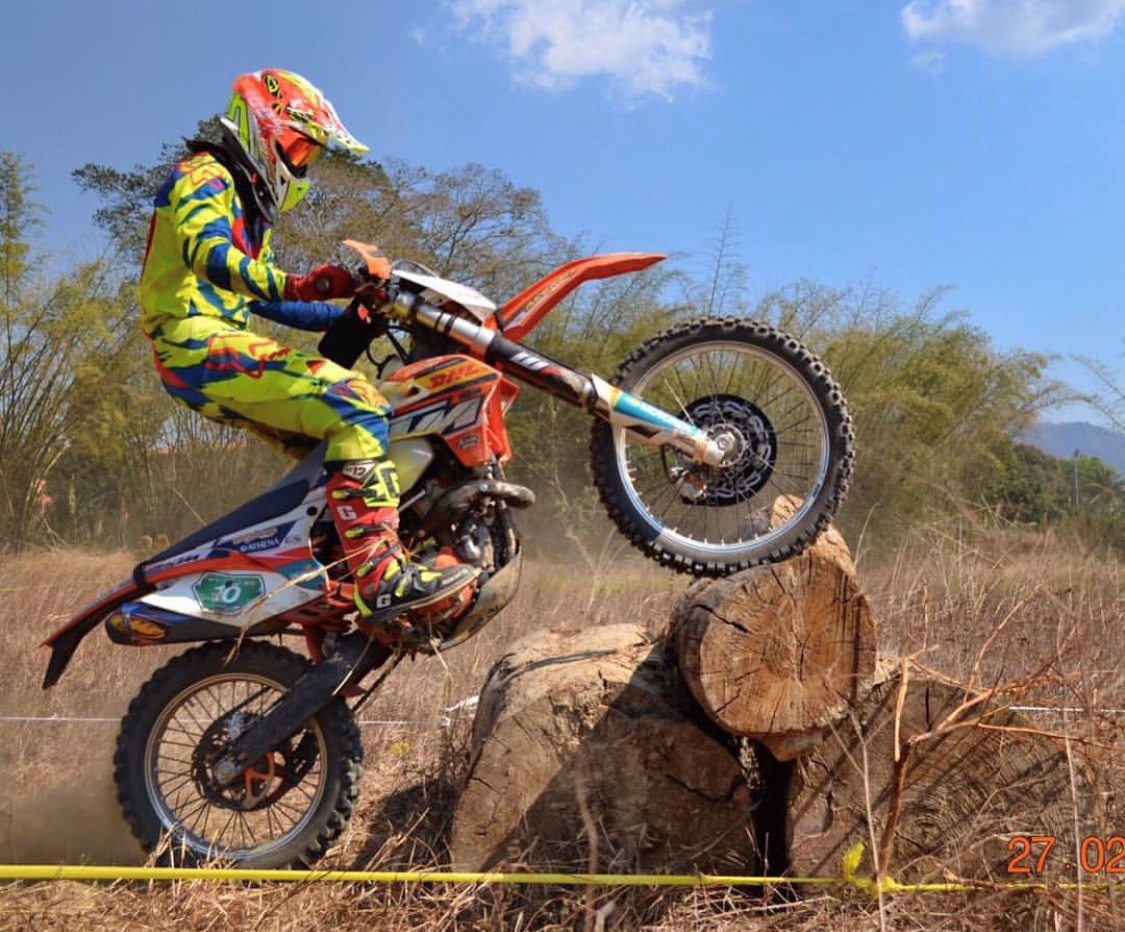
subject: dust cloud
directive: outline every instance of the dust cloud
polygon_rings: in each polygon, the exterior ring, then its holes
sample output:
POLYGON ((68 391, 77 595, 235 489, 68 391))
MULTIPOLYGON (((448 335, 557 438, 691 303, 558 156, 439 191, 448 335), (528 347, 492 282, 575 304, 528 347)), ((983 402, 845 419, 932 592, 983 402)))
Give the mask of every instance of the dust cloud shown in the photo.
POLYGON ((68 781, 36 785, 8 783, 14 790, 0 805, 0 859, 10 864, 73 864, 138 865, 144 863, 144 854, 133 838, 121 814, 110 773, 92 773, 77 762, 56 773, 68 781))

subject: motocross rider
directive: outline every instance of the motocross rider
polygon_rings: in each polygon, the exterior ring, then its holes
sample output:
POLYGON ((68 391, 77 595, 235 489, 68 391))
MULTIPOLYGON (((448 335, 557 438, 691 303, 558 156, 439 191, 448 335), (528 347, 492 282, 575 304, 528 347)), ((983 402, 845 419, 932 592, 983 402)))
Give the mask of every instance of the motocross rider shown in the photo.
POLYGON ((189 141, 187 157, 177 164, 156 194, 141 282, 142 328, 152 343, 156 367, 167 393, 212 420, 247 429, 299 459, 318 440, 326 441, 327 501, 355 581, 355 599, 365 623, 372 626, 453 597, 474 580, 476 571, 462 564, 438 569, 408 559, 398 538, 398 486, 395 468, 387 458, 389 404, 364 376, 316 355, 292 349, 248 329, 250 314, 307 331, 325 331, 344 311, 326 300, 352 297, 356 288, 349 270, 326 263, 301 276, 275 265, 269 240, 277 214, 292 209, 308 191, 307 170, 332 142, 355 154, 368 150, 347 131, 323 93, 294 72, 269 69, 238 76, 227 112, 221 119, 222 141, 189 141))

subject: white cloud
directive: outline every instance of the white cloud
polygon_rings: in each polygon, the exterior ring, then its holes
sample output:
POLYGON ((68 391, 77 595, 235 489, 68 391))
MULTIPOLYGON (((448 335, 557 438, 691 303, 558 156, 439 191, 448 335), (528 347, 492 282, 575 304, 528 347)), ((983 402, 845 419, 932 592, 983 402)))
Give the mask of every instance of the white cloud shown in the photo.
POLYGON ((1125 16, 1125 0, 913 0, 901 10, 901 18, 908 37, 914 41, 940 44, 956 42, 979 46, 993 52, 1032 57, 1057 47, 1102 39, 1112 33, 1125 16))
POLYGON ((630 101, 654 95, 670 99, 678 88, 707 86, 705 66, 710 57, 712 16, 690 0, 451 0, 450 6, 460 30, 478 40, 502 45, 511 61, 517 80, 549 90, 566 90, 582 79, 599 76, 608 78, 615 93, 630 101))

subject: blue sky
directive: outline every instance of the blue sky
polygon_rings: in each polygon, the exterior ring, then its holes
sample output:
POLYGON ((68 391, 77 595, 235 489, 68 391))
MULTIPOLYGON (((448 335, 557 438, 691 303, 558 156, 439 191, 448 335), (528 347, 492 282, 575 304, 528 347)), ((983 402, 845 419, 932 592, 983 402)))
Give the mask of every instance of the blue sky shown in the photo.
POLYGON ((585 233, 592 250, 676 251, 701 270, 729 209, 753 296, 803 277, 840 288, 874 282, 910 305, 935 286, 953 286, 942 309, 963 311, 1003 349, 1019 347, 1063 356, 1052 372, 1087 389, 1093 383, 1071 355, 1092 355, 1120 372, 1125 345, 1125 0, 440 0, 243 4, 205 0, 182 4, 120 0, 10 4, 0 76, 7 91, 0 147, 21 152, 35 168, 39 199, 52 211, 41 244, 57 252, 94 253, 97 239, 88 219, 97 203, 74 186, 69 172, 90 161, 125 168, 154 160, 162 143, 190 133, 198 120, 224 108, 234 75, 270 65, 300 71, 326 91, 351 131, 379 158, 395 156, 439 171, 477 161, 541 192, 554 228, 566 235, 585 233))

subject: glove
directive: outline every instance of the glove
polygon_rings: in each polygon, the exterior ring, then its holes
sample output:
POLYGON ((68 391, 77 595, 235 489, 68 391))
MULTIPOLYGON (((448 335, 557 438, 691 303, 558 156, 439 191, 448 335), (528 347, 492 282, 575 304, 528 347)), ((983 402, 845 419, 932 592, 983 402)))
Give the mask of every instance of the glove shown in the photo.
POLYGON ((355 294, 356 284, 350 271, 344 268, 329 264, 322 264, 305 276, 288 275, 283 290, 284 300, 308 302, 351 297, 355 294))

